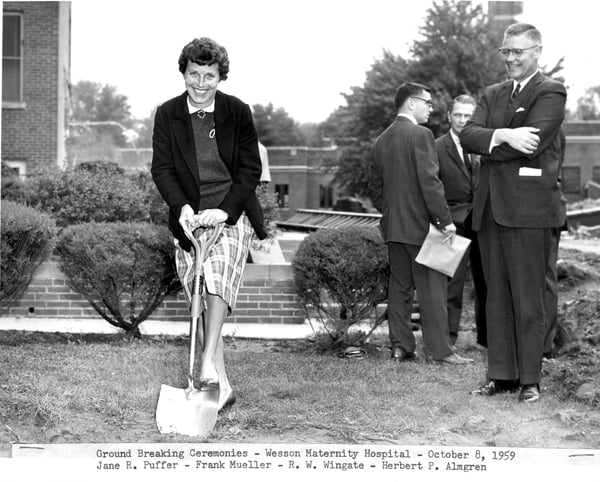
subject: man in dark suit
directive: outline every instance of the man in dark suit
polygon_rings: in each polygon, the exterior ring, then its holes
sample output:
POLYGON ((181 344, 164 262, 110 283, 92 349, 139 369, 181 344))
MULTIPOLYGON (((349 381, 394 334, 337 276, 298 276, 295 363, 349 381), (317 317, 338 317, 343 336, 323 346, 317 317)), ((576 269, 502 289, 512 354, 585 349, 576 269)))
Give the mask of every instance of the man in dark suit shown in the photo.
POLYGON ((448 301, 447 306, 450 337, 453 344, 457 340, 463 303, 464 286, 468 268, 470 266, 474 290, 475 318, 478 345, 486 346, 485 306, 486 288, 476 234, 471 228, 471 216, 473 200, 473 193, 477 183, 480 163, 478 155, 472 155, 463 150, 458 136, 476 108, 476 101, 468 95, 461 95, 454 99, 448 111, 448 119, 450 123, 450 130, 436 140, 436 147, 440 169, 439 175, 443 185, 450 212, 458 234, 471 239, 468 255, 464 256, 455 273, 448 284, 448 301))
POLYGON ((412 303, 415 287, 418 293, 425 353, 429 359, 454 364, 472 362, 455 354, 450 341, 446 308, 447 280, 445 275, 418 263, 415 259, 431 224, 441 231, 447 238, 447 242, 452 242, 456 231, 444 195, 443 187, 438 175, 439 168, 433 135, 429 129, 419 125, 427 122, 432 108, 431 92, 428 88, 420 84, 404 83, 398 90, 395 97, 395 105, 399 113, 394 122, 376 139, 369 171, 369 189, 374 206, 382 213, 381 226, 384 239, 388 246, 390 265, 388 304, 389 335, 392 346, 392 359, 399 361, 414 358, 415 342, 411 324, 412 303))
POLYGON ((546 273, 552 241, 552 229, 562 226, 565 220, 560 200, 559 174, 560 150, 556 141, 565 115, 566 90, 562 84, 544 76, 537 68, 542 49, 540 32, 530 24, 513 24, 506 29, 503 44, 499 51, 504 60, 509 80, 485 89, 472 118, 460 134, 461 143, 466 150, 482 154, 479 184, 475 192, 472 225, 478 233, 488 293, 486 304, 488 353, 488 381, 474 393, 493 395, 501 391, 511 391, 520 387, 519 401, 536 402, 540 397, 539 387, 544 346, 546 273))

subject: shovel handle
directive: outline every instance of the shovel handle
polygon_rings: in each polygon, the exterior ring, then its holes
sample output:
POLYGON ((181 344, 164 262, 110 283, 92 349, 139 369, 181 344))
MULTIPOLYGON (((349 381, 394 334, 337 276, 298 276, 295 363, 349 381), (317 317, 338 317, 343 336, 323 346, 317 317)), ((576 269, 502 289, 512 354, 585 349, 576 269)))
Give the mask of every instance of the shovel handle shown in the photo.
POLYGON ((213 228, 213 232, 206 242, 200 246, 193 233, 184 221, 181 225, 186 236, 190 241, 194 247, 195 254, 194 267, 194 279, 192 291, 191 308, 190 345, 189 364, 189 374, 188 378, 189 388, 193 388, 193 373, 195 357, 198 323, 202 314, 203 306, 201 297, 204 277, 203 274, 203 265, 207 254, 209 250, 216 241, 224 228, 224 224, 220 223, 213 228))

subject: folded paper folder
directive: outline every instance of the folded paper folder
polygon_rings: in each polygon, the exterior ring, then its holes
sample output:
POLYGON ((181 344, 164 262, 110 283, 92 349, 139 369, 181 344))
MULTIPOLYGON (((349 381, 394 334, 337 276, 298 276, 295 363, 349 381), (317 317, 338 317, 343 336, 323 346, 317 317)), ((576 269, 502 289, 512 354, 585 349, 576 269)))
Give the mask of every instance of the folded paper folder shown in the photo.
POLYGON ((445 238, 444 234, 430 223, 429 232, 415 260, 419 263, 448 276, 452 277, 468 248, 470 244, 471 240, 459 235, 455 235, 454 240, 451 245, 449 242, 443 242, 445 238))

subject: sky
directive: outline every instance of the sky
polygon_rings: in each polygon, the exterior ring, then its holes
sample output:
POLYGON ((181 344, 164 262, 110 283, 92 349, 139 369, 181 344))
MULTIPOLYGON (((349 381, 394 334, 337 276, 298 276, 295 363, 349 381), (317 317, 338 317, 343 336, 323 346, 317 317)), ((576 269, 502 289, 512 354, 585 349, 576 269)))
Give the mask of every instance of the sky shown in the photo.
MULTIPOLYGON (((412 41, 417 38, 427 9, 433 4, 428 0, 166 0, 72 0, 72 35, 71 82, 86 80, 117 86, 117 93, 127 96, 133 115, 138 118, 148 117, 155 106, 184 91, 183 77, 178 70, 177 60, 183 46, 196 37, 209 36, 229 50, 230 72, 228 79, 220 83, 220 90, 238 97, 250 105, 272 103, 276 108, 283 107, 297 122, 321 122, 345 101, 340 93, 349 93, 352 86, 361 86, 370 67, 386 48, 396 55, 407 56, 412 41)), ((564 55, 564 74, 569 92, 569 105, 573 105, 585 88, 600 84, 600 63, 596 59, 598 4, 592 0, 525 0, 524 14, 519 20, 535 24, 542 31, 544 48, 540 64, 553 66, 564 55)))

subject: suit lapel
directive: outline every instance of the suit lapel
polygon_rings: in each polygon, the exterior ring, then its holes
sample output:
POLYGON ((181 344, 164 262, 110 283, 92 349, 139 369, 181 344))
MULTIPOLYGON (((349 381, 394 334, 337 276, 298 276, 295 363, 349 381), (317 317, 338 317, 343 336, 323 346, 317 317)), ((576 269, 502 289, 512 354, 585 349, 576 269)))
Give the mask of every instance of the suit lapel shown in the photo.
MULTIPOLYGON (((507 113, 506 123, 509 127, 516 113, 517 109, 522 108, 527 109, 529 104, 529 100, 535 90, 534 86, 540 83, 543 79, 543 74, 538 71, 534 77, 527 83, 520 93, 509 106, 507 113)), ((512 85, 511 87, 511 93, 512 91, 512 85)))
POLYGON ((446 149, 449 156, 452 161, 458 166, 461 171, 466 177, 470 179, 471 175, 468 170, 458 151, 455 143, 451 136, 450 132, 446 133, 445 145, 446 149))
POLYGON ((190 117, 187 106, 187 92, 181 95, 176 106, 174 117, 172 121, 176 142, 181 152, 186 163, 193 174, 195 180, 199 185, 199 176, 193 134, 190 117))

